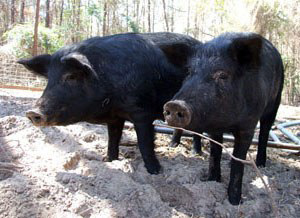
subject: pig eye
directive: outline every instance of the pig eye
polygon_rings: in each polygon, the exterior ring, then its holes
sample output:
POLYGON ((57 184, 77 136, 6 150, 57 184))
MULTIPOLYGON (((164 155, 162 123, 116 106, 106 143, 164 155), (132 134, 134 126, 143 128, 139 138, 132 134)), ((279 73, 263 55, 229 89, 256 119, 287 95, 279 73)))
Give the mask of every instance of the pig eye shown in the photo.
POLYGON ((67 74, 63 76, 63 80, 66 81, 70 81, 78 79, 76 78, 78 77, 74 74, 67 74))
POLYGON ((213 79, 218 80, 225 80, 229 78, 229 73, 224 71, 220 71, 222 70, 215 72, 213 76, 213 79))

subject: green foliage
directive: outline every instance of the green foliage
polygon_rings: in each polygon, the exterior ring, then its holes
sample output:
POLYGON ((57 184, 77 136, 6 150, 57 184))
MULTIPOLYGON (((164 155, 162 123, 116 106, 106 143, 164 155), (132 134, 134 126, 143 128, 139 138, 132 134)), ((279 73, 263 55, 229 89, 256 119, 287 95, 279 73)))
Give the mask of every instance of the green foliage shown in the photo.
POLYGON ((89 16, 93 16, 97 18, 99 22, 100 20, 101 22, 102 13, 102 9, 95 4, 94 3, 90 5, 87 8, 87 12, 89 16))
MULTIPOLYGON (((33 41, 34 29, 33 25, 27 24, 23 25, 17 25, 13 28, 5 33, 4 36, 11 48, 13 52, 17 57, 21 58, 26 57, 30 57, 31 55, 33 45, 33 41)), ((64 43, 62 36, 60 33, 60 31, 55 28, 50 29, 44 27, 40 25, 38 35, 38 53, 52 53, 59 49, 64 43)))
POLYGON ((215 0, 216 11, 221 12, 223 13, 225 10, 225 0, 215 0))
POLYGON ((256 29, 258 29, 258 32, 265 36, 269 33, 270 34, 274 34, 274 33, 278 34, 279 37, 284 37, 284 33, 288 31, 286 29, 289 25, 289 21, 288 17, 284 12, 280 6, 279 2, 277 1, 273 1, 275 2, 267 3, 269 2, 264 2, 261 6, 258 11, 258 16, 256 22, 256 29))
POLYGON ((129 27, 131 28, 132 32, 139 33, 140 32, 140 28, 139 27, 134 21, 130 20, 129 23, 129 27))
POLYGON ((125 17, 126 21, 127 22, 129 27, 131 30, 131 32, 137 33, 141 32, 140 29, 139 25, 131 19, 131 17, 124 15, 121 16, 125 17))

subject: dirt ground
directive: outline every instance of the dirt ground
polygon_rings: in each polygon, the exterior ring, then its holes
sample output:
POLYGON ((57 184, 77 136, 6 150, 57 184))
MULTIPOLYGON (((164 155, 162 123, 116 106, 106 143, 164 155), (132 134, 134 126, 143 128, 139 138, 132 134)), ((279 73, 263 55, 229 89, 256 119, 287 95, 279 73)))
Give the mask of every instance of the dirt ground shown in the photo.
MULTIPOLYGON (((138 149, 134 146, 120 146, 120 159, 109 163, 102 161, 106 154, 107 142, 107 134, 105 126, 80 123, 63 127, 35 127, 24 116, 24 112, 31 108, 35 100, 41 94, 36 92, 16 91, 0 89, 0 217, 76 217, 124 217, 128 218, 155 217, 255 217, 273 217, 270 200, 260 180, 251 166, 246 166, 243 183, 243 203, 238 206, 231 206, 227 199, 227 190, 230 170, 229 163, 230 159, 228 154, 223 153, 222 160, 222 183, 204 181, 208 167, 208 156, 209 148, 206 144, 203 156, 194 156, 191 151, 191 140, 186 137, 178 148, 169 148, 170 136, 160 134, 156 134, 156 153, 164 171, 158 175, 149 175, 146 171, 138 149)), ((267 166, 260 170, 271 189, 279 212, 279 217, 300 217, 300 158, 295 154, 269 148, 267 166)), ((284 116, 300 117, 299 108, 281 107, 280 112, 284 116)), ((123 138, 124 142, 137 140, 133 129, 123 131, 123 138)), ((250 152, 252 156, 256 156, 256 147, 252 146, 250 152)))

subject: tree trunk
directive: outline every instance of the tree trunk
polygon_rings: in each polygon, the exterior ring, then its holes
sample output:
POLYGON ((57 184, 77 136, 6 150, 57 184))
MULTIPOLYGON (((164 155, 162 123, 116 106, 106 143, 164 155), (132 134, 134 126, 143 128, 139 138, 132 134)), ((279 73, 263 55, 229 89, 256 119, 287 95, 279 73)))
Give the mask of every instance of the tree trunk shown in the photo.
POLYGON ((40 0, 37 0, 36 3, 36 11, 35 20, 34 35, 34 39, 33 46, 32 55, 35 56, 37 55, 38 43, 38 32, 39 18, 40 2, 40 0))
POLYGON ((3 13, 3 18, 2 16, 3 21, 1 21, 0 26, 1 24, 0 33, 6 32, 9 27, 10 21, 10 13, 9 6, 10 8, 9 0, 6 0, 6 2, 0 2, 0 6, 1 6, 0 8, 3 13), (3 26, 3 30, 2 28, 3 26))
POLYGON ((136 8, 136 23, 138 27, 139 25, 139 20, 140 22, 139 17, 140 4, 140 0, 136 0, 137 3, 136 8))
MULTIPOLYGON (((117 11, 116 8, 112 8, 112 17, 111 28, 112 32, 116 32, 114 31, 118 30, 118 22, 116 12, 117 11)), ((116 7, 115 5, 111 7, 116 7)))
POLYGON ((165 0, 162 0, 163 4, 164 16, 166 27, 166 31, 169 31, 169 27, 167 15, 166 9, 166 5, 165 0))
POLYGON ((52 3, 52 12, 53 10, 52 17, 52 22, 55 21, 56 21, 56 24, 58 24, 58 19, 59 21, 58 16, 57 1, 58 0, 53 0, 52 3))
POLYGON ((107 3, 105 0, 103 11, 103 29, 102 33, 104 37, 106 34, 106 30, 107 32, 106 28, 106 24, 107 14, 107 3))
POLYGON ((50 0, 46 0, 46 14, 45 27, 50 28, 51 28, 51 24, 50 11, 50 0))
POLYGON ((146 15, 145 17, 146 11, 146 2, 145 1, 147 0, 143 0, 143 2, 141 10, 142 25, 143 32, 144 30, 145 32, 146 27, 145 22, 146 17, 145 19, 146 15))
POLYGON ((111 17, 111 16, 110 12, 111 14, 110 7, 109 3, 108 2, 107 8, 107 12, 106 27, 106 35, 109 35, 110 33, 111 24, 110 26, 111 23, 110 19, 111 17))
MULTIPOLYGON (((88 29, 88 37, 91 37, 93 34, 93 25, 94 27, 93 22, 93 18, 91 15, 89 21, 89 26, 87 27, 88 29)), ((98 18, 96 21, 97 31, 97 35, 99 35, 99 30, 98 26, 99 28, 98 18)), ((89 8, 91 4, 90 3, 91 0, 88 0, 88 8, 89 8)))
POLYGON ((148 32, 151 32, 151 0, 148 0, 148 32))
POLYGON ((71 37, 72 43, 76 43, 77 41, 77 24, 76 26, 77 20, 77 15, 76 6, 77 2, 76 0, 72 0, 72 11, 71 20, 72 24, 71 25, 73 30, 75 30, 71 33, 71 37))
POLYGON ((130 31, 129 30, 129 19, 128 21, 129 17, 129 9, 128 0, 126 0, 126 32, 130 31))
POLYGON ((198 38, 199 36, 199 32, 198 17, 198 13, 195 13, 194 22, 194 27, 193 36, 194 38, 198 38))
POLYGON ((61 3, 61 7, 60 16, 60 20, 59 25, 62 26, 63 19, 64 7, 64 0, 62 0, 61 3))
POLYGON ((15 7, 15 0, 11 0, 11 24, 13 25, 15 22, 15 10, 16 12, 15 7))
POLYGON ((155 16, 156 10, 155 12, 156 6, 156 1, 153 1, 152 4, 153 5, 152 8, 152 32, 155 32, 155 16))
POLYGON ((25 0, 21 0, 20 13, 20 22, 22 25, 25 21, 25 12, 24 14, 25 8, 25 0))
POLYGON ((76 23, 77 27, 76 30, 77 28, 76 35, 76 42, 80 41, 80 37, 81 25, 81 18, 80 20, 81 14, 81 0, 78 0, 78 4, 77 2, 78 5, 76 19, 76 23))
POLYGON ((187 28, 186 33, 189 34, 190 24, 190 0, 188 0, 188 9, 187 14, 188 12, 187 17, 187 28))
POLYGON ((171 21, 171 32, 174 32, 174 16, 175 12, 174 5, 174 0, 171 1, 172 6, 172 10, 171 21))

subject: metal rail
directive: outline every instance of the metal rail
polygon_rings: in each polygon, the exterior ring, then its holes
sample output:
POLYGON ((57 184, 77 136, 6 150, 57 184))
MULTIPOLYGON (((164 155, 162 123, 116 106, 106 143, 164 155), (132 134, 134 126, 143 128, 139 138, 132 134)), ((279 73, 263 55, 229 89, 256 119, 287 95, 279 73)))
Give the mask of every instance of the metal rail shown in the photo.
MULTIPOLYGON (((270 137, 271 137, 273 141, 268 141, 268 142, 267 146, 270 147, 274 148, 292 150, 296 151, 300 151, 300 139, 288 130, 285 128, 288 127, 300 125, 300 121, 290 121, 292 122, 287 122, 279 124, 274 127, 278 129, 286 136, 292 141, 297 144, 295 144, 282 142, 276 134, 271 129, 270 133, 270 137)), ((173 134, 173 129, 165 127, 161 127, 155 126, 154 128, 155 132, 165 134, 173 134)), ((234 138, 233 136, 228 134, 224 134, 223 137, 224 142, 234 142, 234 138)), ((182 135, 188 137, 192 137, 193 135, 184 131, 183 131, 182 135)), ((126 128, 133 128, 132 124, 126 122, 125 127, 126 128)), ((258 145, 258 140, 253 138, 252 143, 254 145, 258 145)), ((203 133, 206 135, 208 134, 203 133)))
POLYGON ((288 130, 284 128, 298 125, 300 125, 300 121, 290 121, 292 122, 287 122, 280 124, 277 125, 277 128, 285 135, 291 140, 297 144, 300 145, 300 139, 288 130))
MULTIPOLYGON (((268 141, 268 147, 276 148, 281 149, 286 149, 291 150, 300 151, 300 146, 294 145, 289 143, 285 143, 276 141, 268 141)), ((154 127, 155 131, 155 132, 159 133, 168 134, 173 134, 173 130, 171 128, 157 127, 158 126, 154 127)), ((224 142, 234 142, 234 138, 233 136, 228 134, 224 134, 223 138, 224 142)), ((183 132, 183 136, 191 137, 192 135, 192 134, 185 132, 183 132)), ((258 145, 258 141, 257 139, 253 139, 252 142, 253 145, 258 145)), ((204 133, 204 135, 208 135, 206 134, 204 133)))

